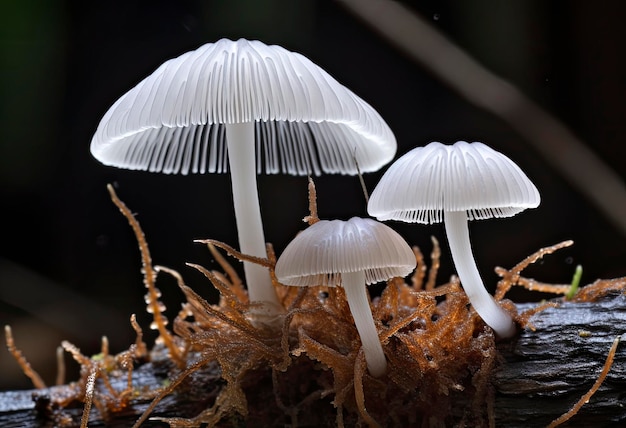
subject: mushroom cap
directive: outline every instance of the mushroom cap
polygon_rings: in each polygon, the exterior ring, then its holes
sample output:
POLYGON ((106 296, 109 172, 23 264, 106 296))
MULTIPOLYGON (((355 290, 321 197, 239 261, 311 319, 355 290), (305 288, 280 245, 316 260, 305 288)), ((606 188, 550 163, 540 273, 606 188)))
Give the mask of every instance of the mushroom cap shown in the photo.
POLYGON ((319 285, 332 286, 341 285, 341 273, 364 271, 367 285, 396 277, 405 277, 416 267, 416 259, 412 250, 403 238, 391 228, 375 220, 353 217, 347 221, 337 220, 320 220, 297 235, 287 246, 276 263, 275 272, 278 279, 283 284, 297 286, 315 286, 319 285))
POLYGON ((466 211, 469 220, 512 216, 528 208, 535 208, 540 204, 539 191, 524 173, 514 162, 504 155, 479 142, 469 143, 462 140, 452 145, 446 145, 436 142, 411 150, 392 164, 379 181, 368 202, 368 213, 382 221, 393 219, 407 222, 430 223, 442 222, 443 211, 466 211))
POLYGON ((396 151, 396 140, 389 127, 372 107, 304 56, 275 45, 268 46, 258 41, 222 39, 167 61, 114 103, 101 120, 91 142, 91 151, 94 157, 104 164, 130 169, 182 174, 228 171, 224 124, 255 122, 258 172, 304 175, 327 173, 357 174, 356 160, 362 172, 377 170, 393 158, 396 151))

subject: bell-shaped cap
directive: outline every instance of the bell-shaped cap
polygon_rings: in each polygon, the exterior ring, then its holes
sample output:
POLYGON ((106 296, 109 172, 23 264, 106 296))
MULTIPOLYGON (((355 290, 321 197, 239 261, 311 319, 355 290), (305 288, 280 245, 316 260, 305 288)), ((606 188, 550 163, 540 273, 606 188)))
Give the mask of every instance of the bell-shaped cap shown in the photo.
POLYGON ((287 246, 276 263, 275 272, 279 281, 285 285, 302 286, 334 286, 341 285, 341 273, 365 271, 366 284, 384 281, 394 277, 405 277, 416 267, 416 259, 414 253, 404 239, 391 228, 375 220, 353 217, 347 221, 337 220, 320 220, 297 235, 287 246))
POLYGON ((102 163, 122 168, 184 174, 228 171, 224 124, 255 122, 257 172, 303 175, 326 173, 357 174, 357 164, 362 172, 378 170, 395 156, 396 140, 389 127, 372 107, 304 56, 275 45, 268 46, 258 41, 220 39, 166 62, 119 99, 104 115, 91 141, 91 153, 102 163))
POLYGON ((479 142, 469 143, 460 141, 452 145, 446 145, 436 142, 411 150, 392 164, 379 181, 368 202, 368 213, 381 221, 394 219, 407 222, 434 223, 442 221, 444 211, 466 211, 469 220, 512 216, 528 208, 536 208, 540 202, 540 196, 538 190, 521 169, 511 159, 479 142))

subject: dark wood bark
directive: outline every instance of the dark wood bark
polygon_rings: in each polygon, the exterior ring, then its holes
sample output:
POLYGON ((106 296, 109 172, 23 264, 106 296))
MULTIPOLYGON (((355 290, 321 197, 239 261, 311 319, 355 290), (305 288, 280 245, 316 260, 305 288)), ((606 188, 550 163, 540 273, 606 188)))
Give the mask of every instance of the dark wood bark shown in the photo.
MULTIPOLYGON (((515 341, 498 345, 504 361, 494 373, 496 427, 544 427, 569 409, 591 388, 601 371, 614 339, 626 331, 626 296, 619 294, 591 303, 563 303, 558 307, 545 310, 530 319, 536 328, 523 330, 515 341)), ((605 381, 595 394, 569 422, 567 426, 617 427, 626 425, 626 343, 618 347, 613 364, 605 381)), ((46 408, 46 397, 65 387, 61 386, 42 390, 0 392, 0 427, 35 427, 54 426, 49 414, 43 416, 35 408, 46 408)), ((187 390, 183 388, 183 393, 173 394, 161 402, 154 412, 161 416, 192 416, 211 403, 221 386, 216 367, 199 374, 206 377, 207 389, 187 390)), ((105 423, 96 409, 92 410, 89 426, 127 427, 131 425, 148 405, 148 401, 135 402, 130 409, 116 415, 105 423)), ((162 367, 146 364, 135 372, 136 384, 154 387, 161 385, 166 376, 162 367)), ((82 405, 62 410, 79 422, 82 405)), ((536 305, 522 304, 517 306, 521 312, 536 305)), ((150 421, 143 426, 167 426, 162 423, 150 421)), ((335 412, 330 403, 327 411, 335 412)))
MULTIPOLYGON (((560 307, 547 309, 530 319, 537 330, 525 329, 514 343, 502 345, 500 350, 505 361, 494 374, 493 383, 496 389, 496 414, 497 426, 516 427, 545 426, 568 410, 591 388, 601 371, 614 339, 626 332, 626 296, 622 294, 591 303, 562 303, 560 307)), ((618 347, 610 372, 600 388, 570 421, 571 426, 599 427, 626 426, 626 349, 626 342, 618 347)), ((518 305, 519 309, 523 310, 534 305, 518 305)))
MULTIPOLYGON (((71 385, 55 386, 40 390, 33 390, 0 392, 0 427, 62 427, 67 428, 79 426, 83 411, 83 403, 78 403, 62 409, 50 408, 50 397, 65 395, 71 385), (72 422, 68 425, 62 425, 61 420, 68 416, 72 422)), ((196 375, 203 378, 198 382, 208 386, 201 390, 181 387, 182 394, 172 394, 163 399, 152 413, 161 417, 192 417, 211 405, 223 384, 216 363, 196 375)), ((99 412, 97 406, 93 405, 90 414, 89 427, 113 427, 126 428, 132 426, 150 404, 153 399, 132 400, 132 406, 122 411, 105 418, 99 412)), ((143 365, 133 372, 133 384, 137 390, 157 390, 168 378, 169 365, 161 361, 143 365)), ((113 387, 120 392, 126 386, 122 378, 112 380, 113 387)), ((166 423, 155 421, 147 421, 142 427, 168 427, 166 423)))

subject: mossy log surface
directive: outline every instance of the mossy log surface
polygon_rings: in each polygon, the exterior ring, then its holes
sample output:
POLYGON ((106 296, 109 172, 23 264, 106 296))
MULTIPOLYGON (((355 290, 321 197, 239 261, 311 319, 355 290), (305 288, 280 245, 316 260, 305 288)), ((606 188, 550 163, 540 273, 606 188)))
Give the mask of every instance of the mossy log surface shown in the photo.
MULTIPOLYGON (((496 426, 517 427, 544 427, 571 408, 592 386, 600 373, 614 339, 626 331, 626 296, 620 293, 592 303, 575 303, 563 302, 560 306, 542 311, 530 320, 535 329, 524 329, 513 342, 499 344, 499 349, 503 359, 493 376, 493 385, 495 389, 495 414, 496 426)), ((608 375, 599 390, 565 426, 626 427, 626 344, 620 344, 608 375)), ((62 393, 66 385, 40 390, 0 392, 0 427, 38 427, 57 426, 61 414, 69 415, 73 421, 80 421, 82 406, 78 405, 63 409, 55 416, 46 404, 49 395, 62 393)), ((218 368, 214 366, 194 375, 193 389, 181 384, 180 391, 161 401, 152 414, 160 416, 194 416, 214 400, 222 385, 218 368), (199 383, 207 386, 203 388, 196 388, 199 383)), ((95 405, 92 409, 89 426, 127 427, 131 425, 149 404, 149 400, 135 401, 131 407, 111 416, 104 422, 95 405)), ((134 385, 154 388, 162 384, 167 377, 168 368, 155 363, 148 363, 134 371, 134 385)), ((168 426, 162 422, 149 421, 142 426, 168 426)), ((534 304, 520 304, 517 308, 521 311, 537 306, 534 304)), ((335 408, 328 402, 329 420, 333 420, 335 408)), ((300 426, 307 426, 305 415, 301 415, 300 426)), ((260 382, 272 382, 261 375, 260 382)), ((248 403, 254 402, 255 398, 248 396, 248 403)), ((270 397, 264 396, 261 400, 266 403, 270 397)), ((251 405, 251 415, 257 407, 251 405)), ((229 421, 234 425, 238 425, 236 421, 229 421)))

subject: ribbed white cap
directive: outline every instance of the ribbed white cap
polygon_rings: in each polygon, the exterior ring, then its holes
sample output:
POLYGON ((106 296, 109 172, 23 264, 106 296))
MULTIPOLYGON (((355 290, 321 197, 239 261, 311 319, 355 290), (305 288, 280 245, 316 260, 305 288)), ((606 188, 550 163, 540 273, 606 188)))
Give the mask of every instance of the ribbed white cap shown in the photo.
POLYGON ((393 219, 408 222, 433 223, 442 222, 444 211, 466 211, 469 220, 512 216, 528 208, 536 208, 540 202, 540 196, 538 190, 525 174, 514 162, 504 155, 479 142, 469 143, 460 141, 452 145, 446 145, 436 142, 411 150, 392 164, 385 173, 372 193, 368 203, 368 213, 381 221, 393 219))
POLYGON ((227 170, 227 158, 223 124, 256 122, 257 172, 303 175, 326 173, 356 174, 355 158, 362 172, 377 170, 390 161, 396 153, 396 140, 390 128, 373 108, 305 57, 276 45, 269 46, 257 41, 222 39, 168 61, 119 99, 104 115, 91 142, 91 153, 102 163, 123 168, 169 173, 190 173, 223 172, 227 170))
POLYGON ((416 259, 414 253, 404 239, 391 228, 374 220, 354 217, 347 221, 337 220, 320 220, 297 235, 285 249, 276 263, 275 272, 278 279, 282 284, 298 286, 314 286, 318 285, 333 286, 341 285, 341 273, 365 271, 366 284, 370 284, 387 280, 394 277, 405 277, 416 267, 416 259))

